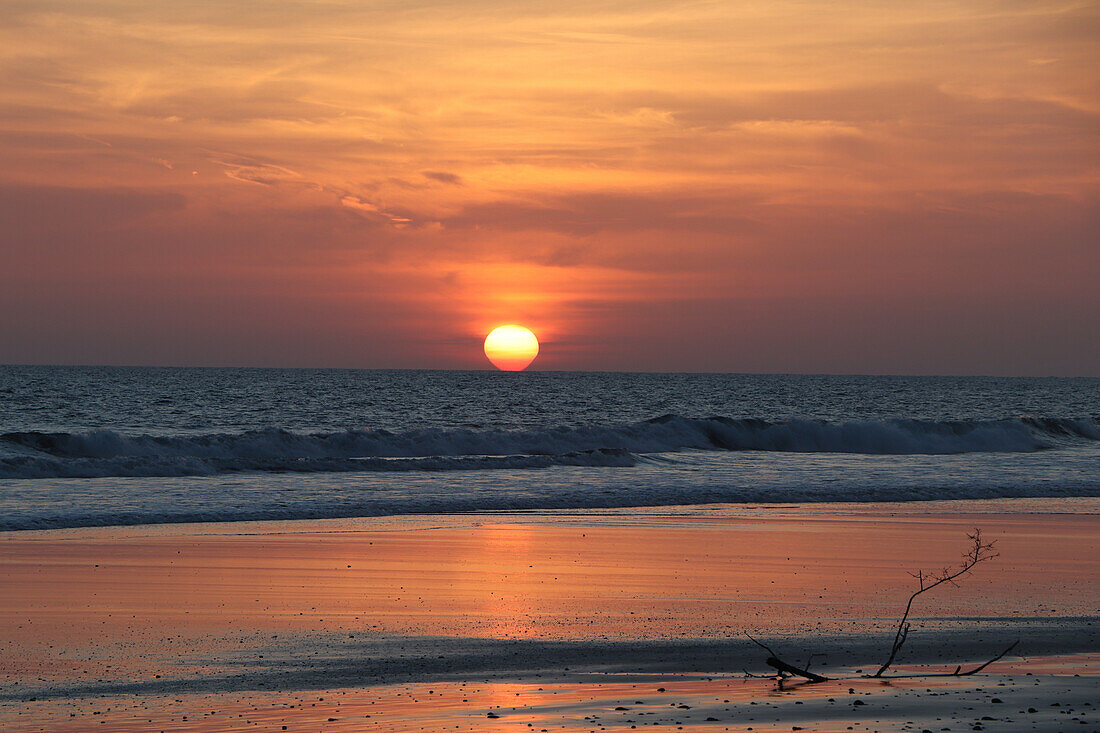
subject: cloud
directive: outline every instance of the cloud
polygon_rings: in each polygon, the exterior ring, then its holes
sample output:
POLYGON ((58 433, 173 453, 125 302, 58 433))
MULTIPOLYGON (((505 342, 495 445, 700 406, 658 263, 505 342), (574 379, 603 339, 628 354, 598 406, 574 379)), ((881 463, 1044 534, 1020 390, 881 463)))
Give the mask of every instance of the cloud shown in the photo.
POLYGON ((462 185, 463 182, 461 177, 456 174, 446 172, 428 171, 423 171, 422 174, 425 177, 438 182, 451 185, 462 185))
MULTIPOLYGON (((491 0, 411 6, 399 3, 260 4, 243 14, 236 3, 15 0, 0 6, 0 136, 1 294, 41 326, 44 341, 80 340, 80 329, 64 331, 66 314, 79 313, 108 343, 125 344, 132 331, 170 348, 148 303, 194 337, 178 354, 195 353, 220 306, 227 317, 205 358, 224 348, 274 361, 297 352, 294 330, 324 320, 328 354, 352 364, 359 340, 406 350, 394 323, 425 336, 415 350, 393 354, 392 363, 456 365, 431 350, 501 310, 559 325, 590 336, 589 346, 621 330, 660 334, 653 348, 622 342, 623 365, 706 366, 713 355, 736 367, 739 338, 767 357, 751 367, 829 367, 843 358, 797 361, 801 311, 840 344, 841 321, 868 308, 883 339, 892 313, 898 314, 897 354, 968 349, 964 333, 941 341, 920 323, 921 309, 944 302, 995 318, 994 302, 1008 315, 995 325, 1011 335, 1019 311, 1047 308, 1062 314, 1070 289, 1094 312, 1100 120, 1094 38, 1100 13, 1091 5, 990 2, 837 8, 825 2, 613 4, 491 0), (709 333, 726 334, 735 346, 717 350, 709 333)), ((565 366, 596 364, 598 354, 578 345, 565 366)), ((134 340, 128 359, 141 362, 141 344, 134 340)), ((1060 364, 1073 366, 1066 335, 1060 364)))
POLYGON ((579 236, 586 236, 608 231, 679 231, 718 230, 730 234, 755 229, 756 223, 736 211, 755 200, 751 196, 733 194, 721 196, 675 192, 660 194, 622 192, 618 193, 574 194, 532 197, 532 201, 500 201, 470 205, 457 214, 440 219, 445 227, 456 229, 476 228, 521 231, 547 231, 579 236))
POLYGON ((401 228, 412 223, 413 219, 400 213, 381 209, 376 205, 361 197, 345 193, 340 199, 341 205, 380 219, 401 228))
POLYGON ((313 87, 301 81, 264 81, 233 86, 198 86, 165 93, 147 92, 125 108, 126 113, 148 117, 178 121, 202 120, 240 125, 258 121, 282 120, 298 123, 319 123, 339 116, 339 110, 306 99, 313 87))
POLYGON ((301 182, 302 176, 298 173, 283 166, 243 156, 224 153, 213 153, 208 159, 211 163, 223 167, 226 176, 235 180, 269 186, 287 182, 301 182))

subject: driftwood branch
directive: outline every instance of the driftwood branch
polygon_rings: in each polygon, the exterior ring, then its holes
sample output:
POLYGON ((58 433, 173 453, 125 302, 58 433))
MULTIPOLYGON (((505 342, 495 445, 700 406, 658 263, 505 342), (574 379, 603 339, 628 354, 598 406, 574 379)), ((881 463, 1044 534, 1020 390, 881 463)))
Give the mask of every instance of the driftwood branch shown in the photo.
POLYGON ((998 556, 994 549, 995 541, 983 542, 980 528, 975 530, 966 536, 971 540, 970 548, 964 556, 960 565, 953 568, 944 568, 938 572, 926 574, 922 569, 912 574, 918 581, 918 589, 909 598, 902 617, 899 622, 889 656, 879 669, 870 677, 881 677, 892 664, 907 638, 910 628, 908 620, 914 602, 918 596, 945 583, 955 584, 956 579, 968 572, 976 565, 998 556))
MULTIPOLYGON (((965 671, 958 665, 953 672, 892 675, 884 674, 890 668, 907 639, 911 627, 909 620, 915 600, 921 595, 943 584, 957 585, 957 580, 977 565, 998 556, 994 549, 995 541, 984 542, 980 528, 967 535, 971 543, 960 564, 953 567, 947 567, 935 572, 920 570, 909 574, 917 581, 917 590, 910 595, 897 627, 888 658, 875 673, 864 677, 890 679, 934 677, 958 677, 974 675, 1005 656, 1019 644, 1019 639, 999 654, 980 665, 965 671)), ((765 663, 776 670, 775 677, 781 686, 788 675, 801 677, 811 682, 822 682, 830 679, 809 671, 810 663, 817 654, 811 654, 804 668, 797 667, 783 660, 769 647, 745 632, 745 636, 768 653, 765 663)), ((760 677, 763 675, 753 675, 746 671, 750 677, 760 677)))
POLYGON ((813 682, 820 682, 827 681, 828 678, 790 664, 778 658, 775 652, 764 644, 745 632, 746 637, 769 653, 769 657, 764 661, 767 665, 777 670, 777 676, 782 680, 784 674, 790 675, 799 676, 813 682))
POLYGON ((1017 640, 999 654, 978 666, 963 672, 960 664, 953 672, 939 673, 926 673, 895 675, 873 675, 885 679, 923 678, 928 677, 957 677, 974 675, 984 669, 991 664, 999 660, 1010 652, 1019 644, 1019 640, 1017 640))
POLYGON ((765 660, 766 664, 776 669, 780 672, 803 677, 812 682, 823 682, 828 680, 828 678, 793 666, 775 657, 770 657, 765 660))

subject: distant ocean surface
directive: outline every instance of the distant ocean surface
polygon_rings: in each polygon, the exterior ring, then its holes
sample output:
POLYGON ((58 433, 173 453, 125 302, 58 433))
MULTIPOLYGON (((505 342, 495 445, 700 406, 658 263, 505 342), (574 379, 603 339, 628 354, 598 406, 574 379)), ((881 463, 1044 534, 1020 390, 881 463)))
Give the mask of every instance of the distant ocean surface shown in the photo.
POLYGON ((1100 496, 1100 379, 1076 379, 414 371, 146 368, 0 366, 0 530, 212 521, 345 517, 488 510, 663 506, 723 502, 779 503, 1100 496))

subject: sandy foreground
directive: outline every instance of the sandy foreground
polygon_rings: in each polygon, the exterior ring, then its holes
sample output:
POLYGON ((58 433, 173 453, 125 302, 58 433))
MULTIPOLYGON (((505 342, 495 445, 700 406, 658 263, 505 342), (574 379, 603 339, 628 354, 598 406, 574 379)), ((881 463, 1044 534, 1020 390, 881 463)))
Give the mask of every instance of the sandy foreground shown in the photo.
POLYGON ((1097 730, 1100 671, 1100 500, 1006 500, 909 504, 769 506, 719 505, 662 509, 169 526, 1 533, 0 543, 0 729, 57 731, 622 730, 663 727, 673 730, 1097 730), (893 626, 915 581, 906 573, 957 563, 973 526, 998 543, 1000 557, 977 568, 957 586, 922 595, 897 673, 953 670, 956 664, 985 661, 1019 638, 1017 650, 976 677, 863 680, 887 654, 893 626), (744 637, 746 630, 792 661, 838 679, 821 684, 784 684, 744 674, 766 674, 765 653, 744 637))

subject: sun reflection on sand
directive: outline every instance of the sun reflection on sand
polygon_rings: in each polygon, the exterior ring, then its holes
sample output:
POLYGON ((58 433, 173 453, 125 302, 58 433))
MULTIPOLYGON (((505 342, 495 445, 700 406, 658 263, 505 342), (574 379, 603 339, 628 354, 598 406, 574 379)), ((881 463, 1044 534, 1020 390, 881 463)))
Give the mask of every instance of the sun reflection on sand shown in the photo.
POLYGON ((539 540, 537 533, 529 529, 512 527, 487 525, 478 533, 479 553, 483 559, 485 569, 500 578, 498 582, 491 582, 481 597, 482 605, 478 612, 484 624, 487 635, 500 638, 536 638, 546 635, 539 620, 544 618, 553 605, 550 598, 561 590, 543 569, 535 570, 535 563, 545 566, 543 553, 534 553, 533 549, 539 540), (532 593, 536 585, 539 591, 532 593))

